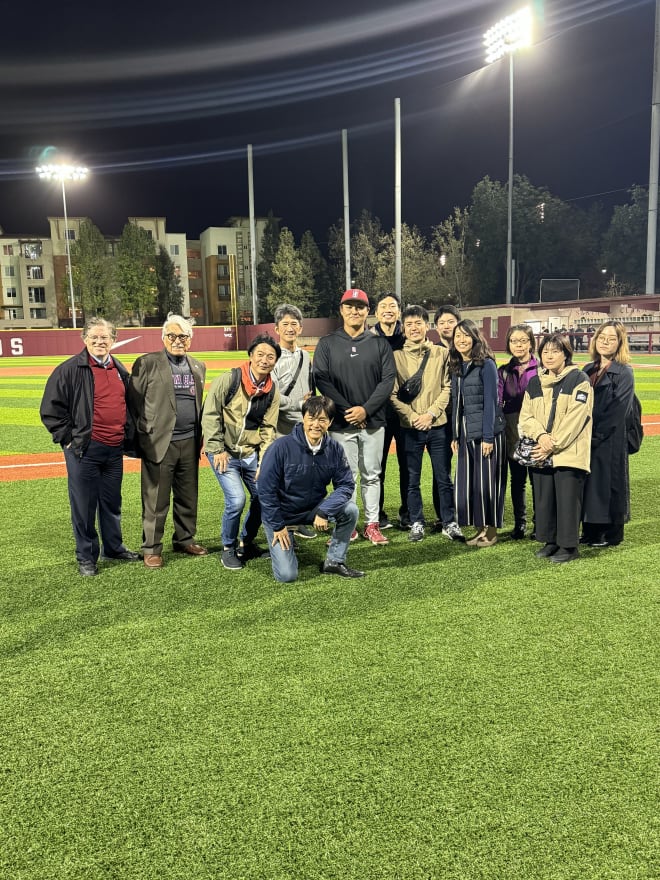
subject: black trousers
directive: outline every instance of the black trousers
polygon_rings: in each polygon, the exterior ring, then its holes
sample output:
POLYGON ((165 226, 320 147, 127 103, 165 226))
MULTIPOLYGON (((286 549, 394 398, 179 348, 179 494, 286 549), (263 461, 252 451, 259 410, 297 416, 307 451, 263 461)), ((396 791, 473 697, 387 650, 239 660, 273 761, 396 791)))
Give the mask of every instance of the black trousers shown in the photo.
MULTIPOLYGON (((453 455, 451 445, 453 437, 451 421, 451 413, 449 413, 447 423, 438 429, 445 431, 445 438, 444 459, 442 467, 443 472, 447 474, 450 484, 451 482, 451 463, 453 455)), ((432 494, 433 506, 438 520, 445 525, 448 521, 443 518, 443 514, 438 487, 434 479, 432 486, 432 494)), ((449 521, 456 520, 455 510, 449 521)), ((452 499, 452 511, 454 506, 452 499)), ((453 494, 453 483, 452 485, 452 496, 453 494)))
POLYGON ((174 529, 173 544, 180 547, 193 542, 197 524, 199 452, 197 439, 191 438, 171 442, 164 458, 159 464, 142 458, 141 469, 141 483, 143 534, 142 549, 146 554, 162 555, 164 529, 170 506, 170 495, 172 495, 172 513, 174 529))
MULTIPOLYGON (((528 474, 528 468, 509 457, 507 461, 510 478, 510 492, 514 516, 514 520, 515 526, 524 529, 528 521, 526 501, 526 486, 528 474)), ((534 506, 534 487, 533 480, 529 480, 532 486, 532 494, 533 520, 535 523, 534 506)))
POLYGON ((399 516, 404 519, 408 519, 408 470, 401 425, 398 417, 388 403, 384 438, 383 453, 381 464, 380 483, 379 516, 384 517, 384 485, 390 445, 393 439, 395 440, 399 475, 399 485, 400 497, 399 516))
POLYGON ((76 558, 78 562, 98 562, 100 547, 99 536, 96 529, 97 515, 104 556, 115 557, 126 549, 122 542, 121 521, 121 493, 123 473, 123 447, 113 447, 91 440, 83 455, 79 456, 70 449, 64 449, 72 523, 76 547, 76 558))
POLYGON ((574 548, 578 545, 584 483, 587 475, 585 471, 572 468, 531 469, 533 484, 536 521, 536 539, 545 543, 553 543, 563 548, 574 548))

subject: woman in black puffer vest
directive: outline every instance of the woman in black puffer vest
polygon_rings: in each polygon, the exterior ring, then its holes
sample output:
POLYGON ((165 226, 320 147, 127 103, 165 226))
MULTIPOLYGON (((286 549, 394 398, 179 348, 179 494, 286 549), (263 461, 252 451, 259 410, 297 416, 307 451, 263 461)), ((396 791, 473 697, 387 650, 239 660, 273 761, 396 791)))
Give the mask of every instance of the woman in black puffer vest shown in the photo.
POLYGON ((479 547, 490 547, 497 542, 497 529, 502 526, 505 491, 505 456, 504 419, 498 400, 498 378, 496 365, 490 347, 474 323, 463 319, 455 328, 450 354, 450 371, 452 376, 453 426, 452 450, 458 455, 455 484, 456 508, 459 525, 474 525, 478 532, 466 543, 479 547))

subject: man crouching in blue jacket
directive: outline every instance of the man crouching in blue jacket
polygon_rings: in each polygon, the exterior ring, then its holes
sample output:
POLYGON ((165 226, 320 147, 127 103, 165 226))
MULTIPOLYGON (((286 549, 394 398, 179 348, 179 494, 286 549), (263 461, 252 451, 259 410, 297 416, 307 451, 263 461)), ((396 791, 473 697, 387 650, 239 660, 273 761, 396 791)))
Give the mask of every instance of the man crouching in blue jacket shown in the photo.
POLYGON ((278 582, 292 582, 297 579, 298 563, 294 548, 292 526, 311 523, 318 532, 328 531, 330 522, 335 523, 326 558, 320 572, 350 578, 364 577, 364 572, 349 568, 346 564, 347 549, 358 517, 358 507, 352 500, 355 485, 343 447, 327 435, 335 410, 333 401, 323 395, 307 398, 302 407, 302 422, 296 425, 291 434, 276 439, 264 454, 259 474, 258 491, 262 514, 262 522, 271 550, 272 571, 278 582), (327 496, 327 487, 331 483, 334 490, 327 496))

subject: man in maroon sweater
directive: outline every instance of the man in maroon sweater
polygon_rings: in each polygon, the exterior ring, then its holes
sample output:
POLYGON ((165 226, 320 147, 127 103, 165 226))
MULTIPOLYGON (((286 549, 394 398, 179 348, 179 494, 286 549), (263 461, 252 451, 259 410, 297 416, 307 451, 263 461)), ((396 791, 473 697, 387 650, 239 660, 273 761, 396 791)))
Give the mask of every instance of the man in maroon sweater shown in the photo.
POLYGON ((116 337, 114 325, 104 319, 92 318, 87 321, 82 334, 86 349, 56 367, 47 382, 40 408, 41 419, 56 443, 62 446, 66 461, 71 514, 79 573, 84 576, 96 576, 100 547, 96 524, 97 513, 103 548, 103 558, 124 561, 138 561, 140 556, 123 545, 121 526, 121 491, 125 445, 129 443, 126 401, 128 373, 122 364, 109 354, 116 337))

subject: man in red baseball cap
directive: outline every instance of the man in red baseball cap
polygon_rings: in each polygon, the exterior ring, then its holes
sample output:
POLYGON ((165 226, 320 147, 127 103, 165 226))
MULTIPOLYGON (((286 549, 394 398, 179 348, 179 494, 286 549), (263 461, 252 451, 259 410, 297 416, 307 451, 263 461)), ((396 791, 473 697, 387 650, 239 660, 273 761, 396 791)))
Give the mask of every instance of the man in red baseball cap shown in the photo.
POLYGON ((359 473, 365 523, 364 538, 376 545, 388 544, 379 527, 380 475, 387 405, 394 383, 396 372, 392 351, 386 339, 368 332, 366 325, 370 301, 364 290, 353 288, 345 291, 340 300, 340 314, 344 325, 340 329, 320 339, 314 357, 314 371, 315 383, 320 393, 334 401, 336 411, 331 434, 344 448, 356 484, 359 473))

